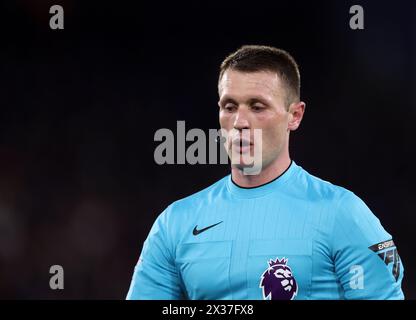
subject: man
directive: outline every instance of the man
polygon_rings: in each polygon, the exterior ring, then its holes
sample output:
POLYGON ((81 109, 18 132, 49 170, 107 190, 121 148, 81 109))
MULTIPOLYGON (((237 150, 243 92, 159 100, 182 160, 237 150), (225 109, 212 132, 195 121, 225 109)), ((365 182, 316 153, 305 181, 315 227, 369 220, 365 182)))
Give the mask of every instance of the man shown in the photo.
POLYGON ((290 299, 404 299, 400 284, 403 277, 403 266, 391 237, 366 205, 354 193, 313 176, 292 161, 289 155, 289 134, 300 126, 306 104, 300 100, 300 77, 297 64, 286 51, 266 46, 244 46, 225 59, 220 68, 219 85, 219 116, 221 128, 228 132, 224 143, 231 160, 231 174, 204 190, 170 205, 156 220, 145 242, 126 299, 264 299, 269 300, 290 299), (253 136, 254 129, 261 129, 261 171, 257 174, 246 174, 245 169, 254 163, 247 161, 253 153, 256 140, 253 136), (249 138, 244 137, 244 132, 249 132, 249 138))

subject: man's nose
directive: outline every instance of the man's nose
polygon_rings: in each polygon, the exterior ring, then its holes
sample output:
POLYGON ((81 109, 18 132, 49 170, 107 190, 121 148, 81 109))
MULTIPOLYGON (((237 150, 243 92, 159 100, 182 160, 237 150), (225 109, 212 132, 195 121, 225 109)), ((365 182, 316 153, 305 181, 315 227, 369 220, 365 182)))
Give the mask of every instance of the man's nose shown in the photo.
POLYGON ((241 107, 240 110, 238 110, 234 121, 233 128, 237 130, 248 129, 250 128, 250 124, 248 119, 248 115, 246 111, 245 110, 241 110, 241 107))

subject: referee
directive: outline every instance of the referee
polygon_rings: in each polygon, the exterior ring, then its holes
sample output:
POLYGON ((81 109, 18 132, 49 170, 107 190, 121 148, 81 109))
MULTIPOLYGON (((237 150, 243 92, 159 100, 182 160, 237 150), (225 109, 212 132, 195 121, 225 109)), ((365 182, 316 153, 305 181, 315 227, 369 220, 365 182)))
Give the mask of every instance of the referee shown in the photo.
POLYGON ((144 244, 134 272, 127 299, 254 299, 277 300, 310 299, 404 299, 401 285, 404 269, 391 235, 382 226, 377 218, 360 198, 352 192, 311 175, 291 159, 289 152, 289 133, 299 127, 305 111, 305 103, 300 100, 300 76, 297 64, 287 51, 267 46, 243 46, 225 59, 221 65, 218 85, 220 126, 228 133, 224 143, 231 161, 231 174, 203 190, 171 204, 157 218, 144 244), (247 174, 245 169, 253 164, 246 161, 253 152, 256 141, 253 137, 254 129, 261 129, 261 171, 257 174, 247 174), (247 139, 243 132, 250 132, 247 139))

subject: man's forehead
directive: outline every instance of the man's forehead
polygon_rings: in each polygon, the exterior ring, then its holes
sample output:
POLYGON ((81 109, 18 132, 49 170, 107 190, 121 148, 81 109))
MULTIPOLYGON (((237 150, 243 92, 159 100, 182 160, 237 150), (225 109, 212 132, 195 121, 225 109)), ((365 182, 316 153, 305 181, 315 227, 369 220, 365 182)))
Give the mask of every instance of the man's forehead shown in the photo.
POLYGON ((251 72, 243 72, 231 70, 227 70, 223 75, 219 84, 219 92, 221 96, 221 94, 230 93, 234 91, 241 90, 251 90, 266 94, 278 94, 279 89, 281 88, 280 84, 280 80, 279 76, 275 73, 267 71, 251 72))

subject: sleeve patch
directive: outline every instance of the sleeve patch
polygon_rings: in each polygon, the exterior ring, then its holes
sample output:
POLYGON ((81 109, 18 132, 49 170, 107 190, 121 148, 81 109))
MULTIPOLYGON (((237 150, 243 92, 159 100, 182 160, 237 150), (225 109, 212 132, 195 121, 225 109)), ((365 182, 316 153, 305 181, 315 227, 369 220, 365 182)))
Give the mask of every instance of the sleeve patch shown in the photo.
POLYGON ((400 275, 400 267, 401 263, 399 255, 396 247, 392 239, 387 241, 381 242, 373 245, 368 248, 377 254, 386 265, 386 266, 390 267, 390 264, 392 264, 392 273, 397 283, 397 281, 400 275))

